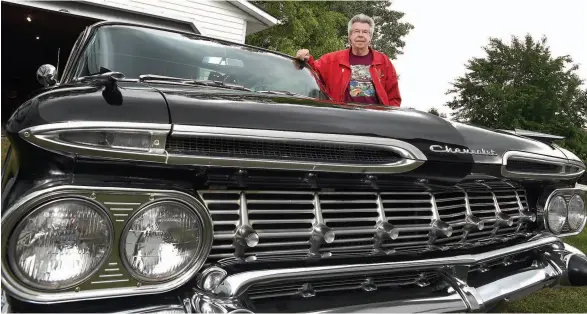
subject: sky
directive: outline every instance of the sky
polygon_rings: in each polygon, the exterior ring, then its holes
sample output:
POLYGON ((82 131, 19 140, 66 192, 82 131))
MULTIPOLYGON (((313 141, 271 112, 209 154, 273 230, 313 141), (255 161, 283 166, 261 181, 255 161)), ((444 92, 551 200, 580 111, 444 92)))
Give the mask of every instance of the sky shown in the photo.
POLYGON ((489 37, 497 37, 509 42, 512 35, 522 37, 529 32, 536 40, 545 35, 553 56, 570 55, 574 62, 579 64, 579 76, 587 83, 587 0, 405 0, 393 0, 392 9, 406 13, 401 21, 410 22, 415 28, 404 38, 406 45, 403 50, 404 54, 392 61, 400 77, 399 86, 402 97, 402 107, 410 107, 426 111, 434 107, 445 113, 450 114, 450 109, 443 104, 452 99, 452 95, 445 95, 455 78, 463 75, 466 70, 465 65, 470 58, 486 56, 482 47, 487 45, 489 37))

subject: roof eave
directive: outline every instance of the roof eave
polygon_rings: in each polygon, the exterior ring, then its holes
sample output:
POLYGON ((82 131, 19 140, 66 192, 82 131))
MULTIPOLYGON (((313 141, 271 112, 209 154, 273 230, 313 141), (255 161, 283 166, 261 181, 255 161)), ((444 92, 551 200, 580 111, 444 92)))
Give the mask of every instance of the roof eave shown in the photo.
POLYGON ((279 24, 279 20, 256 6, 245 0, 232 0, 228 2, 234 5, 240 9, 250 14, 266 26, 269 27, 279 24))

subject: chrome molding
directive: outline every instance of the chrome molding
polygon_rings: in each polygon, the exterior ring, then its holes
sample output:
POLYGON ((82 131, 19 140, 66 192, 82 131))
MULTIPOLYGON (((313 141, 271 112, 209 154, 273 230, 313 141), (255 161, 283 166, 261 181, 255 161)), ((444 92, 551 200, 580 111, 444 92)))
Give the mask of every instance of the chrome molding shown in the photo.
POLYGON ((479 184, 479 188, 473 191, 491 195, 492 213, 484 203, 481 212, 484 216, 476 217, 477 209, 473 210, 467 190, 460 187, 450 193, 463 196, 449 198, 433 196, 439 191, 421 192, 351 192, 333 192, 254 190, 199 190, 198 194, 209 210, 215 226, 223 230, 215 232, 210 258, 225 264, 248 258, 268 260, 275 259, 303 259, 313 257, 342 257, 347 254, 369 255, 374 254, 393 254, 399 251, 412 251, 445 250, 452 248, 478 246, 530 235, 522 227, 529 222, 535 221, 535 214, 529 212, 526 200, 520 199, 523 191, 510 185, 495 190, 486 185, 479 184), (239 243, 239 231, 245 221, 250 233, 258 234, 258 243, 255 247, 233 246, 228 242, 239 243), (458 201, 463 205, 439 206, 439 202, 458 201), (440 213, 446 210, 460 209, 454 214, 440 213), (485 232, 488 226, 493 228, 485 232), (499 197, 494 193, 501 193, 499 197))
POLYGON ((2 245, 2 288, 8 291, 12 296, 28 302, 46 304, 67 302, 77 300, 87 300, 161 293, 175 289, 194 277, 200 269, 209 253, 212 243, 213 236, 211 231, 213 227, 211 219, 204 205, 191 195, 179 191, 142 189, 115 187, 75 186, 65 185, 52 187, 32 192, 15 202, 2 216, 1 223, 3 243, 8 243, 10 232, 19 221, 32 210, 40 205, 53 200, 73 197, 84 198, 98 203, 108 209, 111 218, 114 222, 115 243, 107 262, 94 275, 78 285, 69 289, 58 291, 41 291, 30 288, 19 281, 12 272, 7 259, 7 246, 2 245), (162 282, 144 282, 132 277, 120 259, 118 245, 126 219, 116 219, 121 215, 130 215, 151 202, 170 199, 183 203, 193 210, 202 223, 203 232, 202 243, 198 255, 200 259, 182 274, 174 279, 162 282), (105 277, 110 275, 117 275, 114 277, 105 277))
POLYGON ((107 122, 99 121, 95 122, 79 121, 74 121, 36 126, 21 130, 19 133, 22 138, 27 141, 42 148, 61 154, 70 155, 77 155, 118 160, 130 160, 163 163, 166 162, 165 142, 171 129, 171 124, 136 123, 120 122, 107 122), (76 131, 117 131, 146 133, 151 135, 151 148, 147 151, 118 148, 107 148, 95 146, 72 143, 61 140, 58 135, 62 132, 74 132, 76 131))
MULTIPOLYGON (((167 305, 159 305, 146 307, 134 308, 130 310, 114 312, 110 314, 132 314, 153 313, 163 313, 167 314, 174 313, 190 313, 185 305, 179 304, 169 304, 167 305)), ((188 305, 191 307, 191 304, 188 305)))
POLYGON ((532 153, 513 151, 509 151, 504 154, 501 169, 501 173, 505 178, 522 179, 572 179, 577 178, 585 172, 585 165, 582 163, 577 161, 542 155, 532 153), (510 159, 520 160, 529 162, 556 165, 561 167, 561 172, 541 173, 531 172, 511 171, 506 168, 510 159), (569 166, 574 166, 578 168, 578 172, 570 173, 566 173, 565 170, 569 166))
POLYGON ((178 125, 145 123, 111 122, 96 121, 90 122, 72 121, 31 127, 20 131, 20 137, 42 148, 61 154, 119 160, 127 160, 151 162, 173 165, 203 166, 276 169, 285 170, 317 171, 355 173, 402 173, 416 169, 427 160, 426 156, 416 147, 406 142, 394 139, 350 135, 247 129, 178 125), (249 139, 258 139, 270 141, 280 141, 308 143, 322 143, 360 146, 387 150, 401 156, 400 160, 385 164, 356 164, 332 162, 312 162, 247 158, 236 158, 192 155, 170 154, 164 149, 169 135, 173 137, 195 137, 249 139), (76 131, 111 131, 147 133, 151 135, 151 148, 147 151, 118 148, 108 148, 72 143, 61 140, 58 136, 60 132, 73 132, 76 131))

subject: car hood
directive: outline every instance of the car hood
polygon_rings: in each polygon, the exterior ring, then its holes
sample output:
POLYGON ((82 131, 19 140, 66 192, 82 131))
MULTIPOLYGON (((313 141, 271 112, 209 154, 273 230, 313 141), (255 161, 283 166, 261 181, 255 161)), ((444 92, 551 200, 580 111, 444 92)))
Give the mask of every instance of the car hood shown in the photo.
POLYGON ((397 139, 408 142, 422 151, 429 160, 448 161, 455 161, 472 164, 471 156, 438 154, 429 150, 430 145, 440 145, 463 149, 467 148, 464 137, 448 122, 436 116, 413 110, 400 110, 388 107, 352 105, 306 98, 228 90, 224 89, 177 87, 166 85, 150 85, 164 94, 168 104, 172 124, 271 130, 368 136, 397 139))
POLYGON ((501 132, 449 121, 428 113, 416 110, 381 106, 368 106, 278 95, 272 95, 213 88, 194 88, 190 86, 174 86, 166 84, 148 84, 161 92, 165 97, 169 106, 170 117, 173 124, 290 131, 371 136, 396 139, 408 142, 421 150, 429 161, 444 162, 501 164, 504 154, 509 151, 519 151, 566 159, 565 154, 555 147, 535 140, 501 132), (474 151, 474 154, 458 153, 457 149, 474 151))

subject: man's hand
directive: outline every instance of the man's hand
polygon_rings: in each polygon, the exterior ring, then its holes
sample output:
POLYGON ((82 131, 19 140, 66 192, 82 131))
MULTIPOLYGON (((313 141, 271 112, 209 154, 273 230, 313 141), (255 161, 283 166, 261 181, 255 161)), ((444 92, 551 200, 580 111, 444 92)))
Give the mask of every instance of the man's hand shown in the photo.
POLYGON ((310 54, 308 49, 301 49, 297 51, 295 58, 304 61, 308 61, 310 57, 310 54))

